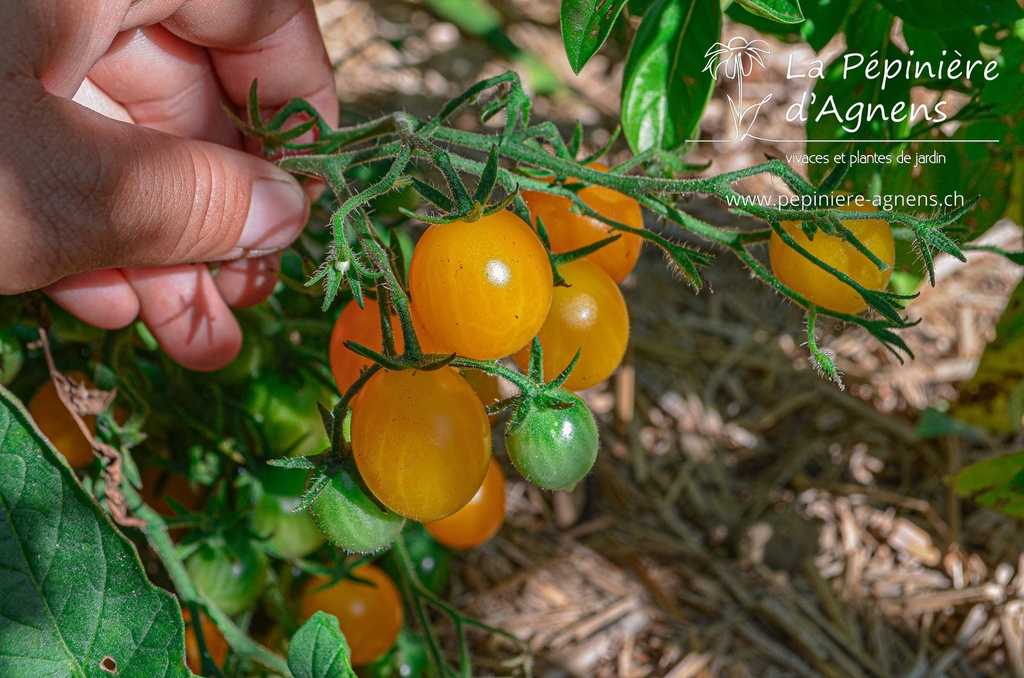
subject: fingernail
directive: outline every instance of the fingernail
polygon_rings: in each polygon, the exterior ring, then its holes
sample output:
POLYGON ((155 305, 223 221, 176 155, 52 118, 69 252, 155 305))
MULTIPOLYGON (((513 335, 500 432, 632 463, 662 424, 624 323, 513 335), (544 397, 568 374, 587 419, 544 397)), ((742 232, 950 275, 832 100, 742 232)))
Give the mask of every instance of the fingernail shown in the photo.
POLYGON ((310 206, 307 197, 297 182, 289 177, 285 179, 263 178, 257 179, 254 184, 248 215, 238 246, 244 250, 276 251, 287 247, 297 236, 304 226, 308 217, 310 206))

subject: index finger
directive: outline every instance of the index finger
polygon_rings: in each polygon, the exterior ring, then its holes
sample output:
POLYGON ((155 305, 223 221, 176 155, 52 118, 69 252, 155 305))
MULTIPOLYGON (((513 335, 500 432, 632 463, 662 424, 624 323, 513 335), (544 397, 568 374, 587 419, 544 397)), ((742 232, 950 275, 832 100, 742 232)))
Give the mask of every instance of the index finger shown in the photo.
POLYGON ((252 81, 258 79, 261 108, 276 109, 294 98, 303 98, 309 101, 330 126, 338 124, 338 98, 333 72, 317 23, 313 4, 308 0, 193 0, 183 4, 161 24, 183 39, 209 48, 213 66, 229 100, 244 110, 252 81))

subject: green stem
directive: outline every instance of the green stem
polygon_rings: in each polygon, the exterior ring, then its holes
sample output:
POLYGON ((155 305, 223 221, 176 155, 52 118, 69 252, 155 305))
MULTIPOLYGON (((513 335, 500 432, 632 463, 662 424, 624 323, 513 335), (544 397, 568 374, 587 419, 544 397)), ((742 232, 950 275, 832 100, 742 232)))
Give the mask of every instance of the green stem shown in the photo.
POLYGON ((146 525, 141 528, 149 544, 164 566, 177 592, 189 607, 200 607, 215 624, 233 650, 244 658, 250 659, 283 676, 291 677, 287 663, 283 658, 254 641, 233 622, 230 617, 213 604, 195 587, 182 561, 178 558, 175 546, 169 535, 162 516, 142 501, 135 489, 127 481, 121 485, 126 499, 134 515, 146 521, 146 525))

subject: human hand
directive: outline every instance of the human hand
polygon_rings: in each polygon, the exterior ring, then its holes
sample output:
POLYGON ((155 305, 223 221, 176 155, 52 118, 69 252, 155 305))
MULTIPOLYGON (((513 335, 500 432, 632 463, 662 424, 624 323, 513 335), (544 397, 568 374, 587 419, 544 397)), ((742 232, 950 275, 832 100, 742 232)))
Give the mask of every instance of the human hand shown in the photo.
POLYGON ((0 244, 0 295, 42 288, 60 305, 92 325, 110 329, 126 326, 139 316, 169 356, 189 369, 212 370, 228 364, 241 347, 241 331, 229 308, 257 304, 273 290, 279 252, 298 236, 308 216, 309 202, 297 181, 271 164, 243 151, 243 138, 220 108, 223 101, 244 112, 249 86, 258 77, 262 105, 274 110, 296 96, 309 100, 331 126, 337 124, 337 98, 332 72, 309 0, 64 0, 0 3, 0 101, 6 102, 0 121, 0 244), (203 262, 224 261, 213 275, 203 262))

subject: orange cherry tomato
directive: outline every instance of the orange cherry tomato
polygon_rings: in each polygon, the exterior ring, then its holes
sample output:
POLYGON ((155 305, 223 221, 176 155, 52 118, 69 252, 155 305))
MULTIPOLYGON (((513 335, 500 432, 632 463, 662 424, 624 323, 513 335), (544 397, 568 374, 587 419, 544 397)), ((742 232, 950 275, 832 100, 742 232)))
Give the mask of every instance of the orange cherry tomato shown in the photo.
MULTIPOLYGON (((895 249, 893 235, 887 222, 876 219, 842 221, 844 225, 869 250, 890 267, 883 272, 852 244, 840 237, 827 234, 819 230, 812 241, 808 238, 798 222, 782 222, 781 226, 799 245, 819 259, 842 272, 869 290, 883 290, 888 283, 895 260, 895 249)), ((769 244, 769 255, 773 273, 785 285, 818 306, 841 313, 856 314, 866 309, 868 305, 857 291, 803 256, 773 232, 769 244)), ((842 210, 870 213, 878 211, 869 201, 852 201, 838 203, 842 210)))
POLYGON ((372 583, 368 584, 350 579, 345 579, 325 588, 330 579, 320 575, 312 577, 306 585, 301 605, 302 619, 307 619, 318 611, 334 615, 338 619, 340 629, 345 636, 351 650, 351 663, 356 666, 366 665, 382 656, 392 648, 403 625, 403 608, 399 593, 393 582, 382 570, 371 564, 364 564, 351 571, 352 576, 372 583))
MULTIPOLYGON (((334 325, 329 344, 329 359, 331 370, 340 393, 344 394, 358 378, 361 372, 372 364, 372 361, 351 351, 344 346, 344 342, 353 341, 379 352, 383 352, 383 340, 380 323, 380 312, 378 303, 372 299, 364 298, 364 308, 360 308, 353 299, 345 307, 334 325)), ((405 348, 397 315, 392 315, 392 323, 395 333, 396 349, 400 352, 405 348)))
MULTIPOLYGON (((92 464, 94 457, 92 447, 61 400, 55 384, 52 380, 47 380, 38 389, 29 401, 28 410, 42 432, 59 452, 64 455, 71 467, 77 469, 86 468, 92 464)), ((69 372, 68 376, 90 388, 94 387, 83 372, 69 372)), ((96 417, 87 416, 83 418, 89 431, 94 434, 96 430, 96 417)))
MULTIPOLYGON (((563 253, 583 247, 616 234, 622 236, 616 241, 585 257, 599 266, 617 283, 621 282, 634 267, 638 259, 643 241, 641 237, 635 234, 612 230, 607 224, 591 216, 577 214, 572 211, 572 202, 567 198, 534 191, 523 191, 522 196, 535 223, 537 216, 543 220, 553 253, 563 253)), ((590 186, 579 191, 578 195, 583 202, 596 212, 608 218, 638 229, 643 229, 643 216, 638 201, 606 187, 590 186)), ((601 163, 592 163, 589 167, 606 173, 609 168, 601 163)))
POLYGON ((473 389, 454 369, 447 367, 431 371, 380 371, 367 382, 353 403, 351 432, 353 456, 360 474, 368 489, 387 507, 400 515, 419 521, 439 520, 453 513, 470 501, 484 479, 491 452, 491 431, 483 406, 473 389))
POLYGON ((156 466, 150 465, 142 468, 140 472, 142 483, 140 494, 144 501, 161 515, 167 517, 172 517, 176 514, 167 499, 171 498, 188 510, 196 510, 200 506, 201 496, 190 484, 188 478, 181 474, 168 472, 156 466))
POLYGON ((480 360, 496 359, 509 355, 528 343, 543 323, 550 304, 552 275, 548 257, 543 245, 528 224, 509 211, 502 211, 473 222, 460 221, 431 227, 423 234, 413 254, 410 270, 410 295, 422 326, 445 351, 480 360))
MULTIPOLYGON (((567 367, 578 350, 581 357, 564 385, 567 389, 577 391, 590 387, 609 377, 622 360, 628 343, 629 319, 625 301, 618 287, 600 267, 584 258, 559 266, 559 271, 570 287, 556 287, 549 315, 538 335, 543 349, 544 378, 549 381, 567 367)), ((529 364, 530 348, 526 347, 514 356, 515 362, 524 370, 529 364)))
MULTIPOLYGON (((200 627, 204 642, 211 658, 218 667, 223 667, 228 651, 228 645, 224 637, 211 619, 204 615, 201 615, 200 627)), ((185 625, 185 635, 186 658, 188 669, 197 675, 203 675, 201 654, 198 639, 188 609, 182 609, 185 625)))
POLYGON ((483 482, 471 501, 452 515, 439 521, 426 523, 425 528, 435 540, 447 547, 457 549, 469 549, 484 543, 497 534, 504 522, 506 477, 499 464, 492 458, 483 482))

